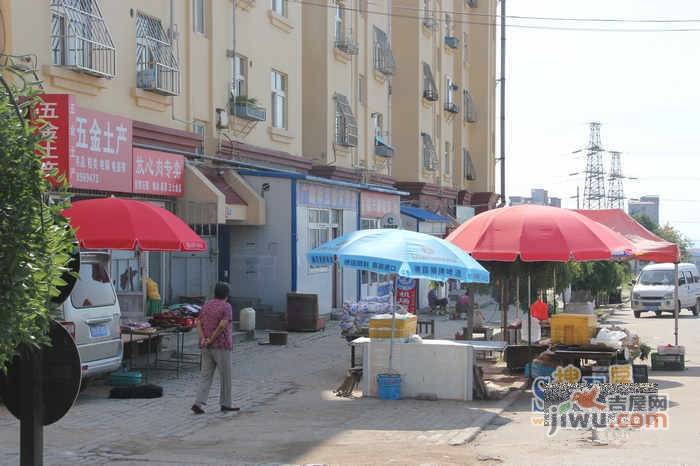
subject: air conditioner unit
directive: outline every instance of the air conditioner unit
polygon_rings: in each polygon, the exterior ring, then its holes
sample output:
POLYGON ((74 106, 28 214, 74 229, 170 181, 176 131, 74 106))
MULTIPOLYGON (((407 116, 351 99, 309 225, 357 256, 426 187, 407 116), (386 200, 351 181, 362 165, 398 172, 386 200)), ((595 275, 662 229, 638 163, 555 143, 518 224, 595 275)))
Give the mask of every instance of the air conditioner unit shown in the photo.
POLYGON ((389 228, 396 229, 400 228, 400 224, 401 224, 399 216, 393 213, 388 213, 383 216, 381 220, 381 228, 389 228))

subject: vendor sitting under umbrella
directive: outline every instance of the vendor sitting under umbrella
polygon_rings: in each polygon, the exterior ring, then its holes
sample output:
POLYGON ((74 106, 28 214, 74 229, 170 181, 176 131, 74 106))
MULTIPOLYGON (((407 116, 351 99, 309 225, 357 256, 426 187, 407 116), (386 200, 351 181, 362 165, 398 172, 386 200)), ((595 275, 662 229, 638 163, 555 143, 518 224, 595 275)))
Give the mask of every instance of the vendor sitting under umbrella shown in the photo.
POLYGON ((438 298, 437 293, 437 286, 432 286, 428 294, 428 303, 431 310, 432 311, 439 309, 445 310, 448 304, 448 298, 438 298))

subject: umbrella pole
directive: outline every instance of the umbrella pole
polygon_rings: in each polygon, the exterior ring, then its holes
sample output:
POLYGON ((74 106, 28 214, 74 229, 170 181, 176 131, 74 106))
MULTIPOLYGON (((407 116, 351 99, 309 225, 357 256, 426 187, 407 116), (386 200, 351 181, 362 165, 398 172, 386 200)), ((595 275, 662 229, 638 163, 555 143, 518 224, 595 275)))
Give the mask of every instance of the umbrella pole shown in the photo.
POLYGON ((674 265, 674 274, 675 278, 674 293, 674 333, 675 345, 678 346, 678 322, 680 309, 678 297, 679 297, 679 276, 678 278, 679 268, 677 261, 674 265))
POLYGON ((527 327, 528 360, 530 364, 530 369, 528 373, 528 385, 531 385, 532 379, 532 359, 531 336, 531 305, 532 307, 531 298, 531 276, 528 272, 528 307, 527 314, 528 318, 527 327))
POLYGON ((553 296, 553 313, 557 313, 557 291, 556 270, 556 264, 553 270, 553 285, 554 289, 553 296))
POLYGON ((389 352, 389 373, 392 373, 393 367, 393 351, 395 331, 396 321, 395 322, 396 314, 396 276, 393 276, 393 280, 392 305, 392 317, 391 334, 389 352))

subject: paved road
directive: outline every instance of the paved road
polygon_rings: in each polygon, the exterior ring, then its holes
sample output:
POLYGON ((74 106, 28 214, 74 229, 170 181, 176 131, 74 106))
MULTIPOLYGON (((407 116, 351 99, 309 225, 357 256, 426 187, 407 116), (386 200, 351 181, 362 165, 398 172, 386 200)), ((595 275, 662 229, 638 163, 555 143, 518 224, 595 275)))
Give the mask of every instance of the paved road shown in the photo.
MULTIPOLYGON (((561 432, 551 439, 547 437, 543 427, 532 426, 529 409, 530 395, 525 394, 493 424, 483 431, 469 447, 473 457, 478 459, 481 464, 534 464, 541 465, 580 464, 700 464, 700 338, 700 318, 696 318, 683 310, 679 325, 679 342, 686 347, 686 372, 650 372, 650 381, 658 384, 661 391, 669 394, 672 405, 670 412, 670 429, 666 431, 643 431, 602 437, 609 445, 594 445, 588 432, 561 432)), ((610 320, 614 323, 619 323, 639 334, 642 340, 654 348, 658 345, 673 342, 673 319, 670 315, 659 318, 648 316, 636 320, 629 310, 618 313, 610 320)))

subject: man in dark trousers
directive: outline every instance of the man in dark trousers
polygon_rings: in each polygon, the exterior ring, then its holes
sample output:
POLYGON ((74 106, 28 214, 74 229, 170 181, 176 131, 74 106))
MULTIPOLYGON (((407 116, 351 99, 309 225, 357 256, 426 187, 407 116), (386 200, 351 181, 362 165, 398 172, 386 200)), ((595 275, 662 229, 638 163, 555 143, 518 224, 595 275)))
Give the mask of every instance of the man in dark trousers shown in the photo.
POLYGON ((232 306, 227 302, 229 295, 229 286, 225 283, 217 283, 214 292, 214 299, 208 301, 201 309, 197 323, 197 327, 202 355, 202 367, 199 386, 194 404, 191 409, 196 414, 203 414, 215 372, 218 368, 220 376, 220 407, 222 412, 236 411, 240 409, 232 406, 231 385, 232 319, 232 306))

